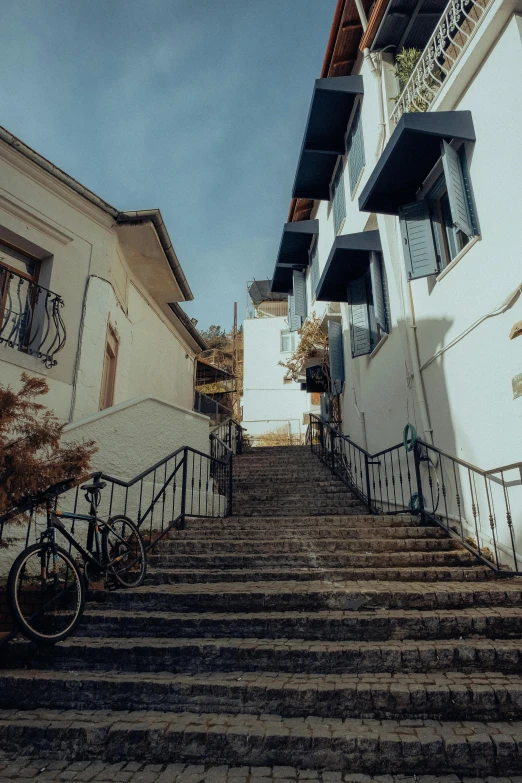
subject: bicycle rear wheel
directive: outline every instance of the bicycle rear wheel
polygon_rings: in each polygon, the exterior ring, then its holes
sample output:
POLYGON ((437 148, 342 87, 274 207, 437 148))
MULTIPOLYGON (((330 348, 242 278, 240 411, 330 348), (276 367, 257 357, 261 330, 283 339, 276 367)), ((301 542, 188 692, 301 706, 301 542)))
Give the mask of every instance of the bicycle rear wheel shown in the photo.
POLYGON ((141 586, 146 574, 146 558, 144 546, 138 529, 134 522, 121 514, 110 519, 103 531, 102 540, 103 553, 106 563, 113 563, 108 567, 109 571, 122 586, 128 588, 141 586))
POLYGON ((72 634, 82 615, 85 607, 86 591, 83 575, 70 554, 60 547, 54 547, 49 543, 40 543, 28 547, 18 556, 10 570, 7 587, 7 596, 10 609, 16 624, 25 637, 39 644, 54 644, 63 640, 72 634))

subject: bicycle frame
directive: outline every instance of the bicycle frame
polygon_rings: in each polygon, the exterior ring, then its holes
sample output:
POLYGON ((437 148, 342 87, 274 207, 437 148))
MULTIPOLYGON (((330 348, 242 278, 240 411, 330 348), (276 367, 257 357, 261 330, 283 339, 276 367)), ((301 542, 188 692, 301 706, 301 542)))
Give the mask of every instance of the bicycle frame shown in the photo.
MULTIPOLYGON (((51 532, 52 540, 54 544, 54 531, 58 530, 71 545, 75 549, 79 552, 83 559, 92 565, 101 569, 105 569, 111 566, 121 558, 117 557, 107 562, 103 562, 100 544, 99 527, 110 527, 114 536, 115 536, 125 543, 124 539, 111 527, 109 522, 102 521, 94 514, 87 515, 60 511, 53 508, 50 499, 47 504, 47 530, 42 534, 42 538, 48 537, 51 532), (61 519, 80 520, 89 522, 89 527, 87 549, 83 547, 61 522, 61 519), (96 558, 90 549, 95 542, 96 546, 96 558)), ((91 500, 91 511, 95 509, 91 500)))

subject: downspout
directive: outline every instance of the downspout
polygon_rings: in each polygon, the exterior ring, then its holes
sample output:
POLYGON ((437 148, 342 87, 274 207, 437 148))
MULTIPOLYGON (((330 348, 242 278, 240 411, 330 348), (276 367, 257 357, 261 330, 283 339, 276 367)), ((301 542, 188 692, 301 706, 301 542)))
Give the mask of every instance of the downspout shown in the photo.
POLYGON ((382 76, 382 60, 380 69, 378 69, 374 61, 369 48, 364 49, 364 58, 372 74, 378 82, 379 100, 379 113, 378 136, 375 153, 375 158, 377 161, 380 156, 386 132, 386 126, 384 116, 383 93, 383 87, 381 82, 382 76))
POLYGON ((409 322, 408 343, 410 357, 414 379, 416 399, 420 415, 425 440, 429 443, 433 445, 433 434, 422 375, 420 367, 419 350, 417 335, 417 329, 411 283, 407 281, 409 306, 407 314, 409 322))
POLYGON ((363 29, 363 33, 365 32, 368 26, 368 22, 366 14, 361 0, 355 0, 355 4, 360 17, 361 23, 363 29))

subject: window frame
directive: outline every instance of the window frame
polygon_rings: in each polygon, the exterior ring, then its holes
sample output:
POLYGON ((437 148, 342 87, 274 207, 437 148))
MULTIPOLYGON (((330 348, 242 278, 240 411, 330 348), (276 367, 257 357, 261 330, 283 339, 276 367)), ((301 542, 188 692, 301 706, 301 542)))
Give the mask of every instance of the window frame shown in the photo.
MULTIPOLYGON (((11 264, 7 263, 3 260, 0 260, 0 266, 7 271, 3 280, 0 277, 0 328, 3 326, 7 300, 9 293, 11 273, 27 281, 32 287, 29 299, 25 299, 25 307, 30 309, 31 313, 34 313, 38 296, 39 280, 41 272, 42 260, 28 253, 23 252, 18 248, 5 241, 0 241, 0 252, 4 251, 17 257, 23 262, 29 262, 34 265, 35 270, 33 274, 28 273, 19 269, 11 264)), ((26 330, 17 348, 21 352, 27 353, 28 346, 31 338, 31 329, 25 328, 26 330)))
POLYGON ((295 330, 293 331, 289 329, 281 329, 280 332, 280 353, 294 353, 296 348, 296 341, 295 336, 297 333, 295 330), (287 338, 290 345, 290 347, 288 350, 284 350, 283 346, 285 337, 287 338))
POLYGON ((317 286, 320 279, 319 250, 319 241, 318 236, 316 236, 309 251, 309 258, 310 262, 309 267, 309 276, 310 286, 311 304, 314 304, 316 300, 317 286))
POLYGON ((119 349, 119 339, 115 328, 109 323, 107 328, 102 375, 100 390, 100 398, 99 409, 104 410, 113 406, 114 402, 119 349))

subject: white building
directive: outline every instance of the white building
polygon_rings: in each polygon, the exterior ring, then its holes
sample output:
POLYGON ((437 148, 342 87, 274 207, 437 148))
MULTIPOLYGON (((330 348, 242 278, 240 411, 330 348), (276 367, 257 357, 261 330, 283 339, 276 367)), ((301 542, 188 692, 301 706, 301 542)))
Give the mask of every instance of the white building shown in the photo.
MULTIPOLYGON (((316 81, 297 168, 288 225, 301 221, 307 242, 296 262, 297 278, 281 260, 272 281, 273 290, 295 292, 294 282, 304 272, 309 310, 315 300, 340 304, 342 323, 339 340, 344 361, 336 362, 341 400, 343 432, 373 453, 401 441, 404 425, 412 423, 426 442, 484 469, 520 462, 522 451, 522 330, 522 261, 518 225, 522 209, 519 183, 522 176, 520 145, 522 118, 522 18, 514 0, 453 0, 424 7, 418 0, 404 0, 397 15, 397 0, 377 0, 367 18, 370 3, 340 0, 320 80, 316 81), (419 60, 407 84, 401 86, 396 75, 396 57, 404 47, 418 49, 419 60)), ((522 501, 514 517, 519 552, 522 548, 522 501)), ((488 541, 488 522, 479 532, 488 541)), ((497 533, 507 547, 508 532, 497 533)), ((470 497, 465 498, 470 529, 470 497)))
POLYGON ((309 396, 289 376, 288 370, 279 364, 288 360, 295 349, 297 342, 297 331, 290 331, 288 319, 288 295, 270 292, 270 281, 255 281, 249 285, 249 295, 252 303, 243 324, 244 336, 244 371, 242 404, 243 416, 242 423, 255 444, 259 436, 268 433, 277 433, 284 437, 290 435, 295 442, 301 442, 306 428, 306 413, 311 410, 309 396))
POLYGON ((207 449, 209 419, 193 412, 194 357, 206 344, 178 304, 193 297, 158 209, 121 213, 17 139, 0 128, 0 383, 18 388, 22 371, 45 377, 51 390, 44 401, 67 426, 68 437, 95 437, 100 448, 94 463, 128 477, 183 444, 207 449))

